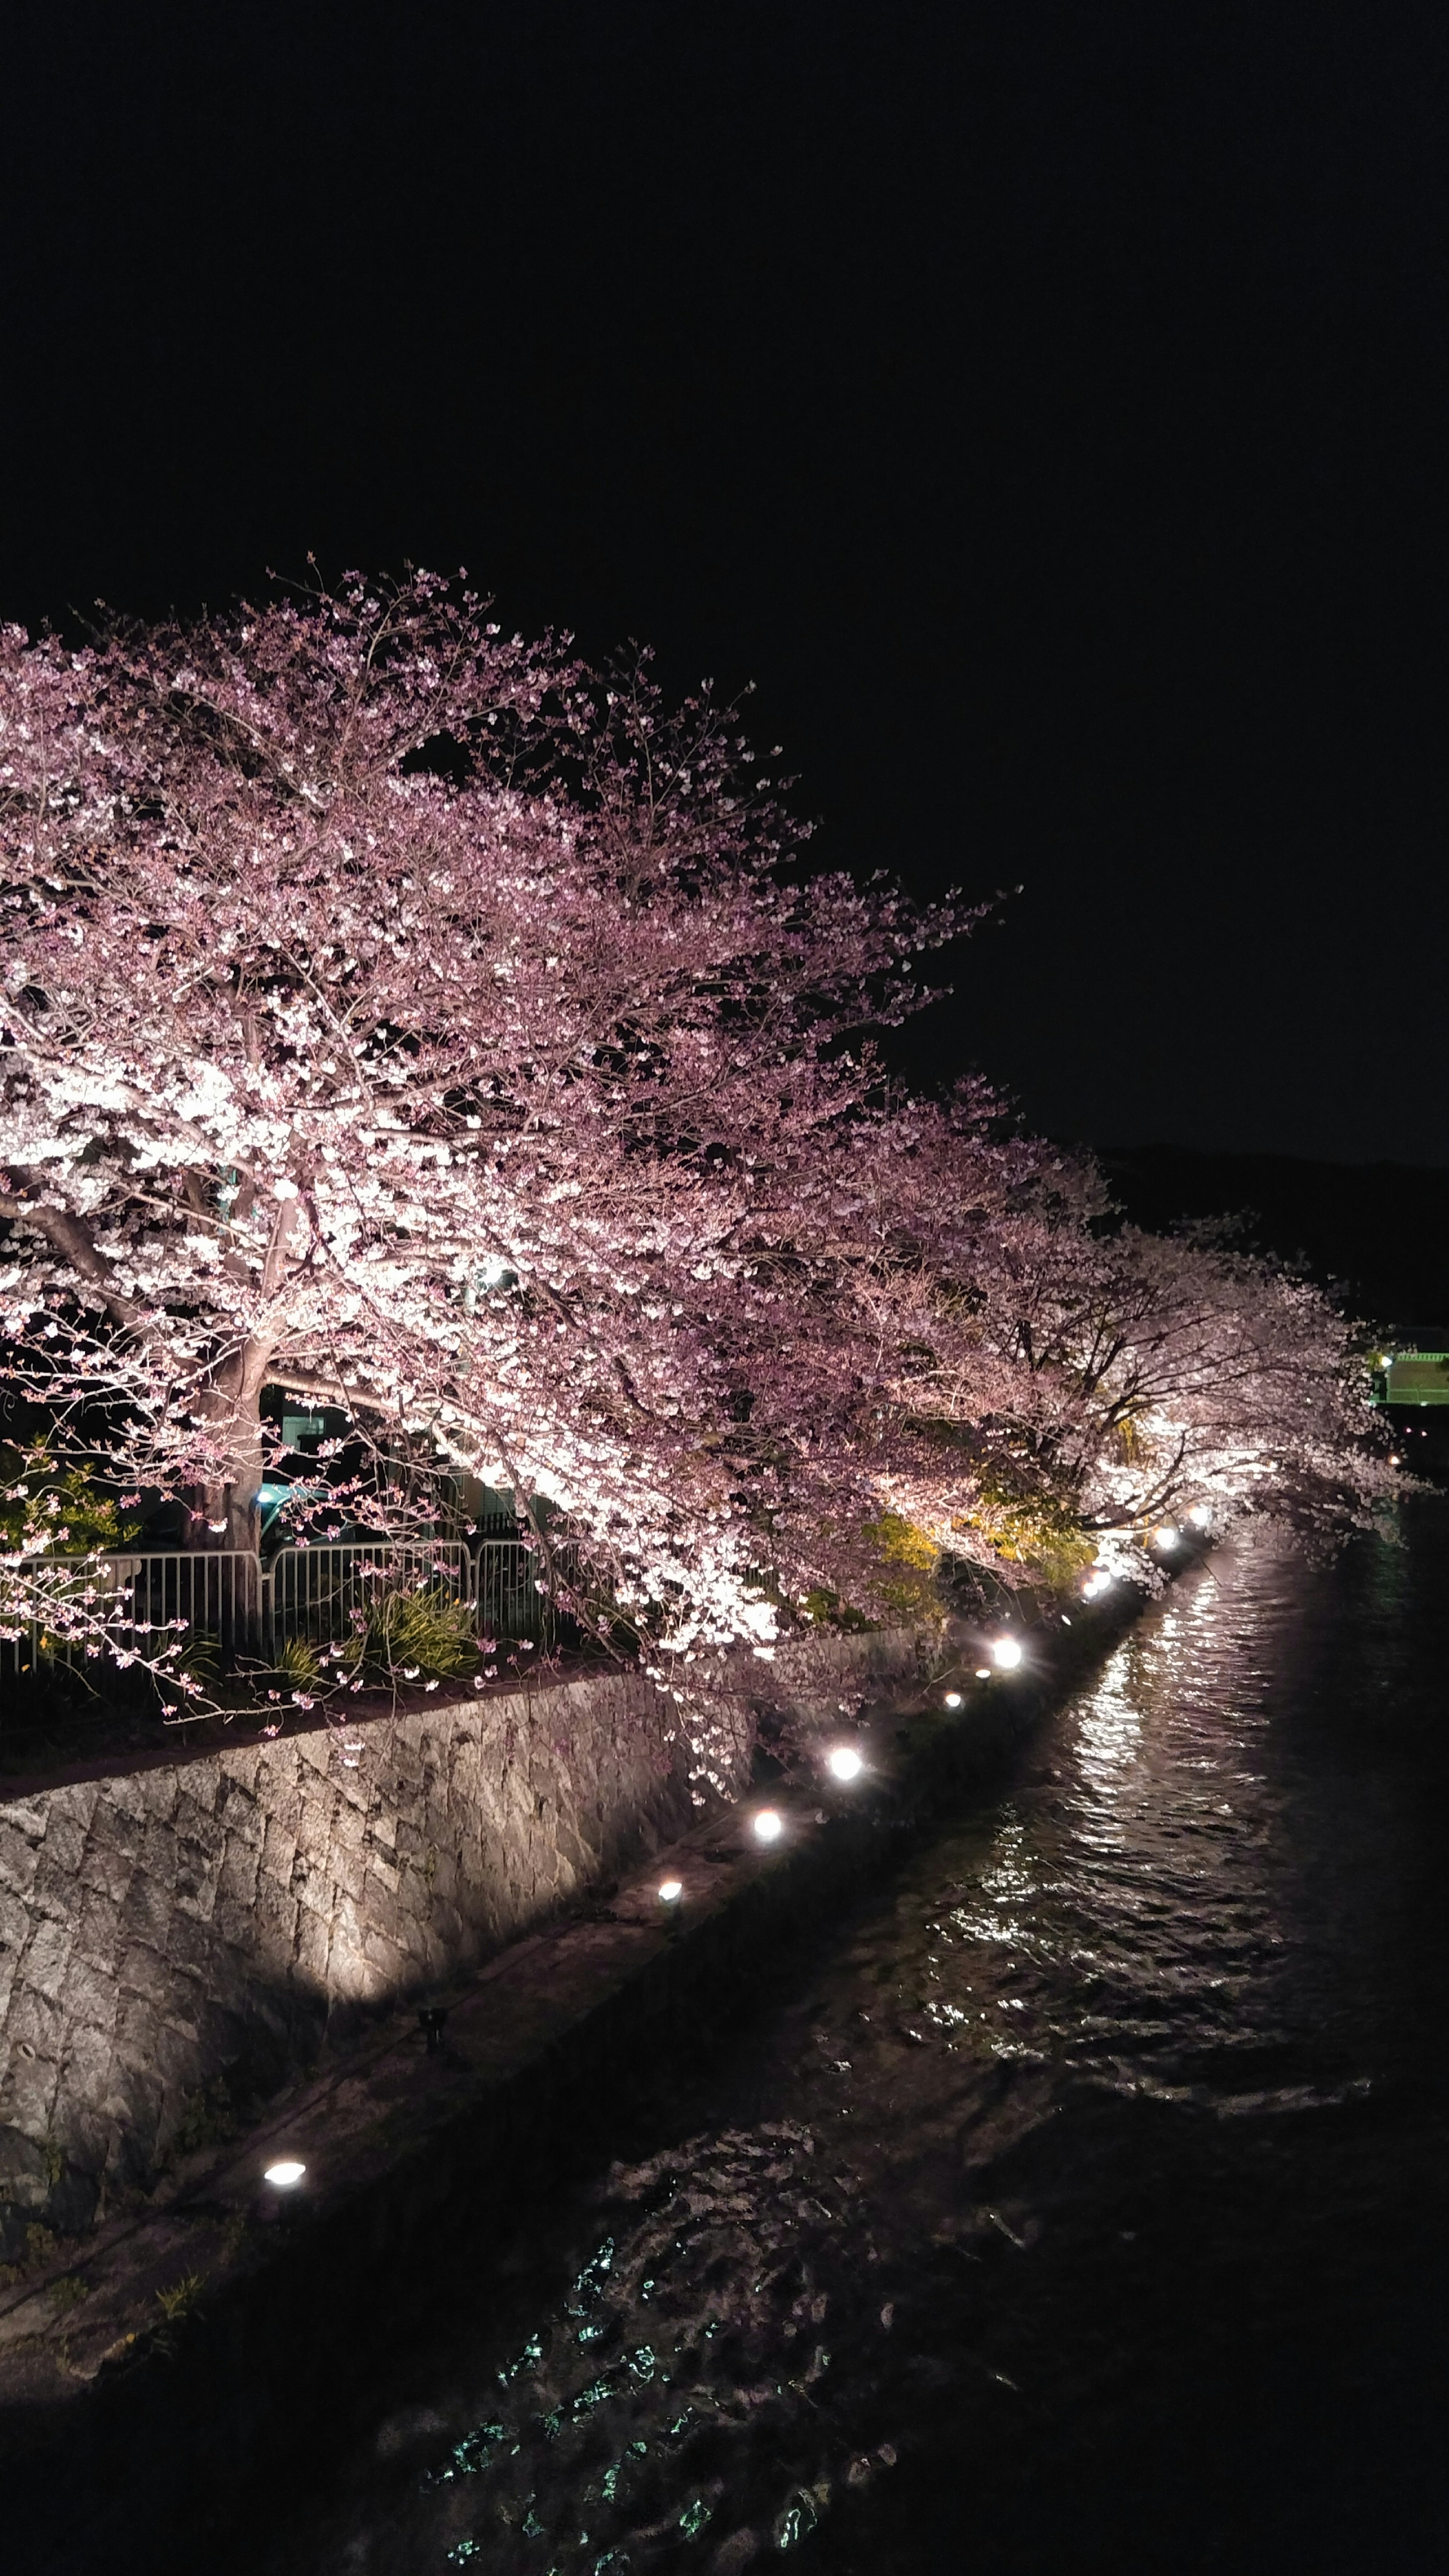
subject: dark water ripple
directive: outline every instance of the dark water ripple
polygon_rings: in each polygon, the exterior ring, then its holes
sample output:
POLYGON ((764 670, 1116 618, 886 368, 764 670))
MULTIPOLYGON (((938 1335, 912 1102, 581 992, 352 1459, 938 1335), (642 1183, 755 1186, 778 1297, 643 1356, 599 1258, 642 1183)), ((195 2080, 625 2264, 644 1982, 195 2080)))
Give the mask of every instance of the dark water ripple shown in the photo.
POLYGON ((721 2575, 798 2550, 819 2571, 1321 2571, 1444 2564, 1445 2014, 1446 1651, 1449 1647, 1449 1527, 1426 1505, 1404 1550, 1366 1543, 1326 1571, 1261 1535, 1182 1583, 1040 1736, 996 1803, 952 1823, 705 2077, 662 2078, 622 2161, 577 2198, 484 2317, 441 2324, 437 2351, 387 2386, 357 2458, 321 2473, 316 2521, 279 2537, 274 2566, 326 2576, 402 2576, 467 2564, 503 2576, 635 2576, 675 2568, 721 2575))

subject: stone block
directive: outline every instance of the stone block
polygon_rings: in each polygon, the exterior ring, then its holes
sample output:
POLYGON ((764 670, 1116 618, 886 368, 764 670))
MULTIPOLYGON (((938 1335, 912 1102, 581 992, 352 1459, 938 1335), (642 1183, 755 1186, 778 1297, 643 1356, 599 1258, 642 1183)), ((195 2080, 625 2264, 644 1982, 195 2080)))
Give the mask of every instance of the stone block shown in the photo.
POLYGON ((278 1817, 272 1815, 267 1821, 260 1874, 262 1878, 280 1886, 289 1885, 297 1852, 297 1839, 295 1831, 278 1817))
POLYGON ((178 1839, 176 1862, 175 1901, 178 1910, 203 1921, 209 1920, 214 1906, 216 1886, 224 1854, 223 1848, 208 1849, 189 1839, 178 1839))
POLYGON ((34 1885, 42 1834, 25 1832, 15 1820, 13 1811, 0 1811, 0 1890, 19 1897, 27 1897, 34 1885))
POLYGON ((134 1942, 125 1951, 117 1981, 121 2000, 117 2029, 129 2028, 134 2007, 142 2005, 153 2011, 164 2010, 175 1986, 176 1975, 168 1959, 161 1951, 146 1943, 134 1942))
POLYGON ((177 1793, 177 1774, 168 1766, 153 1771, 118 1775, 108 1783, 107 1805, 143 1832, 154 1820, 164 1820, 174 1806, 177 1793))
POLYGON ((37 1798, 11 1800, 0 1804, 0 1831, 10 1831, 31 1842, 38 1842, 44 1839, 49 1820, 49 1799, 44 1795, 37 1798))
MULTIPOLYGON (((58 2091, 59 2124, 67 2144, 83 2135, 93 2138, 96 2106, 103 2100, 109 2085, 116 2052, 114 2029, 84 2020, 69 2032, 58 2091)), ((114 2009, 114 1988, 110 1997, 114 2009)))
POLYGON ((307 1771, 330 1779, 333 1757, 333 1741, 330 1729, 322 1728, 314 1732, 288 1739, 289 1749, 298 1768, 298 1777, 307 1771))
POLYGON ((171 2130, 184 2111, 186 2096, 198 2089, 214 2070, 207 2067, 199 2043, 199 2034, 194 2026, 168 2021, 159 2025, 151 2064, 163 2084, 162 2135, 171 2130))
POLYGON ((380 1852, 374 1851, 367 1856, 365 1891, 365 1901, 370 1908, 378 1905, 384 1898, 395 1903, 402 1882, 400 1873, 395 1864, 380 1852))
POLYGON ((73 2050, 80 2029, 109 2038, 117 2019, 120 1991, 116 1977, 109 1965, 103 1968, 74 1950, 69 1960, 60 1999, 66 2022, 68 2051, 73 2050))
POLYGON ((78 1901, 75 1928, 75 1947, 77 1955, 96 1969, 115 1974, 123 1944, 123 1908, 108 1894, 83 1883, 76 1890, 78 1901))
POLYGON ((43 2150, 37 2139, 18 2124, 10 2123, 0 2127, 0 2200, 28 2212, 39 2211, 50 2191, 50 2179, 43 2150))
POLYGON ((75 1810, 70 1791, 61 1791, 53 1794, 44 1835, 44 1859, 50 1870, 73 1879, 78 1871, 87 1839, 87 1820, 75 1810))
POLYGON ((346 1799, 338 1799, 330 1820, 329 1850, 334 1857, 338 1850, 360 1852, 367 1838, 367 1827, 364 1812, 346 1799))
POLYGON ((416 1962, 376 1925, 369 1924, 362 1935, 363 1958, 379 1990, 400 1995, 416 1977, 416 1962))
POLYGON ((257 1960, 268 1973, 282 1975, 289 1973, 297 1948, 299 1911, 298 1901, 289 1891, 263 1876, 259 1878, 253 1913, 257 1960))
POLYGON ((331 1929, 327 1913, 309 1904, 303 1903, 297 1907, 294 1947, 295 1973, 301 1981, 325 1992, 327 1987, 331 1939, 331 1929))
POLYGON ((59 2090, 59 2066, 56 2058, 26 2045, 14 2047, 0 2090, 0 2119, 33 2139, 44 2140, 52 2129, 59 2090))
POLYGON ((59 1996, 74 1943, 74 1926, 69 1922, 42 1917, 33 1921, 31 1934, 20 1961, 20 1981, 33 1993, 52 2000, 59 1996))
POLYGON ((174 1822, 178 1839, 219 1856, 227 1840, 227 1826, 214 1800, 190 1795, 190 1782, 178 1800, 174 1822))
POLYGON ((64 2015, 58 1999, 45 1996, 26 1984, 22 1975, 16 1982, 7 2016, 6 2036, 13 2053, 12 2061, 41 2057, 58 2063, 64 2039, 64 2015))
POLYGON ((204 1985, 214 1980, 218 1962, 218 1946, 209 1924, 179 1906, 171 1918, 164 1953, 165 1964, 174 1977, 193 1978, 204 1985))
POLYGON ((246 1793, 237 1793, 230 1798, 223 1813, 223 1820, 228 1851, 239 1846, 259 1854, 264 1846, 267 1827, 267 1811, 246 1793))
POLYGON ((31 1924, 31 1912, 26 1902, 11 1890, 0 1888, 0 1956, 9 1951, 17 1956, 28 1938, 31 1924))
MULTIPOLYGON (((171 1866, 161 1878, 152 1873, 142 1860, 133 1874, 122 1911, 124 1937, 129 1941, 139 1941, 159 1951, 164 1949, 174 1913, 171 1891, 171 1866)), ((174 1867, 174 1843, 167 1857, 174 1867)))
POLYGON ((261 1860, 260 1844, 248 1838, 228 1840, 216 1878, 215 1915, 218 1920, 225 1914, 229 1923, 232 1919, 231 1909, 250 1909, 255 1901, 261 1860))
POLYGON ((122 1821, 103 1810, 103 1817, 92 1824, 78 1874, 78 1883, 118 1902, 126 1896, 136 1865, 136 1853, 111 1837, 111 1826, 122 1821))

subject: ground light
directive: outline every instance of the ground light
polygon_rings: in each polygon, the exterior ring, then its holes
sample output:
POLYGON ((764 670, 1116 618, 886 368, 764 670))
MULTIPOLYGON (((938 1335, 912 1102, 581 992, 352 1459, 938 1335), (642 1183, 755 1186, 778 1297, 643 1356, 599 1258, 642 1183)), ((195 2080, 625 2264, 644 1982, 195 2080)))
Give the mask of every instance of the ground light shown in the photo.
POLYGON ((835 1778, 843 1782, 851 1782, 858 1778, 864 1768, 862 1755, 854 1748, 849 1746, 837 1746, 831 1750, 827 1758, 829 1770, 835 1778))
POLYGON ((303 2162, 293 2159, 281 2159, 265 2168, 264 2180, 279 2191, 288 2191, 296 2187, 305 2176, 307 2169, 303 2162))
POLYGON ((1187 1516, 1196 1527, 1204 1529, 1210 1526, 1212 1517, 1211 1509, 1205 1505, 1200 1504, 1191 1508, 1187 1516))
POLYGON ((659 1901, 667 1907, 678 1904, 683 1894, 683 1882, 676 1878, 669 1878, 660 1884, 658 1890, 659 1901))
POLYGON ((1023 1648, 1017 1640, 1011 1637, 1004 1637, 994 1641, 990 1650, 994 1663, 999 1670, 1015 1670, 1023 1661, 1023 1648))
POLYGON ((976 1668, 975 1677, 979 1679, 986 1679, 991 1677, 991 1667, 984 1667, 976 1668))
POLYGON ((950 1709, 958 1709, 962 1704, 962 1693, 955 1691, 949 1691, 944 1694, 944 1705, 950 1709))
POLYGON ((783 1822, 778 1812, 771 1808, 757 1812, 753 1820, 753 1829, 757 1839, 764 1844, 771 1844, 779 1839, 783 1831, 783 1822))
POLYGON ((1155 1534, 1155 1543, 1166 1552, 1176 1548, 1180 1542, 1180 1534, 1176 1527, 1170 1524, 1162 1526, 1155 1534))

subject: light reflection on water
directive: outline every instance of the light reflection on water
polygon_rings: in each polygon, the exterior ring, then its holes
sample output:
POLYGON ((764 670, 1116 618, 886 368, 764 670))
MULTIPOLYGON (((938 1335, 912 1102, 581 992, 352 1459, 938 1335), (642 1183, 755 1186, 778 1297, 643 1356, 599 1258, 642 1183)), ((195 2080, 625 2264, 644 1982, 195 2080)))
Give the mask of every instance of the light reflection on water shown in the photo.
MULTIPOLYGON (((1407 2206, 1438 2186, 1445 2106, 1423 2044, 1423 1996, 1444 2004, 1443 1944, 1425 1943, 1423 1801, 1444 1770, 1442 1533, 1436 1523, 1413 1555, 1363 1545, 1339 1573, 1314 1572, 1269 1538, 1183 1582, 1032 1744, 1004 1796, 951 1825, 725 2061, 640 2118, 658 2142, 614 2168, 571 2222, 587 2257, 508 2353, 479 2330, 440 2347, 436 2386, 391 2394, 347 2504, 328 2504, 294 2565, 320 2576, 413 2576, 452 2564, 577 2576, 697 2567, 717 2576, 809 2543, 809 2564, 862 2570, 950 2566, 969 2471, 971 2559, 984 2571, 1096 2567, 1081 2505, 1092 2494, 1102 2565, 1157 2563, 1123 2496, 1167 2514, 1230 2391, 1260 2372, 1265 2467, 1236 2506, 1229 2465, 1162 2563, 1248 2569, 1278 2507, 1300 2537, 1324 2507, 1304 2568, 1363 2564, 1354 2508, 1291 2411, 1348 2328, 1392 2381, 1407 2206), (1126 2443, 1131 2476, 1108 2473, 1126 2443)), ((1301 2562, 1281 2534, 1270 2561, 1282 2576, 1301 2562)))

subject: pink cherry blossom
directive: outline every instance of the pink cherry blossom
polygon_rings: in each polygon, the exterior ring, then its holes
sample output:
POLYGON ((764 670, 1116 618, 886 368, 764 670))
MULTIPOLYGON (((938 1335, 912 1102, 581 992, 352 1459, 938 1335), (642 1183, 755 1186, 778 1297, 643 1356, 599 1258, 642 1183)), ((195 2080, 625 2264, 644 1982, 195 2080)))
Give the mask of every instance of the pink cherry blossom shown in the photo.
MULTIPOLYGON (((465 1473, 528 1499, 544 1582, 616 1637, 623 1618, 692 1690, 733 1643, 768 1657, 780 1619, 818 1589, 878 1609, 886 1520, 1016 1582, 1032 1571, 1019 1534, 1048 1520, 1102 1534, 1140 1566, 1146 1521, 1186 1501, 1285 1510, 1319 1532, 1365 1517, 1393 1481, 1373 1450, 1347 1328, 1325 1298, 1210 1239, 1162 1242, 1113 1225, 1093 1167, 1024 1136, 984 1083, 921 1101, 888 1080, 870 1036, 921 1004, 923 962, 971 926, 972 910, 818 872, 737 723, 707 688, 671 711, 641 661, 591 674, 563 638, 504 640, 468 591, 422 576, 165 628, 122 627, 81 653, 10 630, 0 641, 0 828, 7 927, 0 1012, 0 1303, 18 1382, 115 1482, 185 1497, 193 1545, 255 1546, 267 1387, 345 1412, 375 1458, 348 1501, 394 1532, 431 1524, 441 1477, 465 1473), (580 1545, 587 1575, 553 1549, 560 1526, 580 1545)), ((318 1527, 324 1502, 297 1498, 297 1535, 318 1527)))

